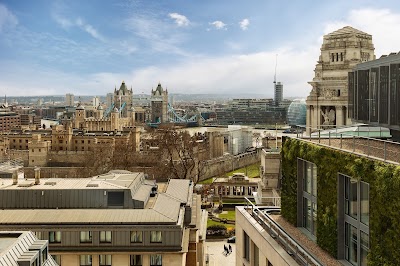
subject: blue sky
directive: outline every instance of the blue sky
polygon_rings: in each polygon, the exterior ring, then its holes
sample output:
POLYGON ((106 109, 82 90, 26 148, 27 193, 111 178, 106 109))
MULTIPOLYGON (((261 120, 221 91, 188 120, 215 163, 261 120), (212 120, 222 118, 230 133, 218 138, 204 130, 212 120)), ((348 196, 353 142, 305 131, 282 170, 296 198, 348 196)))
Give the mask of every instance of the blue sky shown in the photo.
POLYGON ((153 0, 131 1, 48 1, 44 0, 26 1, 18 0, 0 1, 0 95, 49 95, 71 93, 78 95, 103 95, 110 92, 124 80, 138 94, 143 92, 147 93, 160 82, 172 93, 249 93, 272 97, 275 60, 278 53, 277 79, 284 83, 284 97, 306 97, 311 89, 307 82, 313 79, 313 71, 318 57, 323 35, 347 25, 351 26, 373 35, 377 56, 400 50, 398 28, 400 24, 400 7, 396 1, 341 0, 329 1, 194 0, 157 1, 153 0))

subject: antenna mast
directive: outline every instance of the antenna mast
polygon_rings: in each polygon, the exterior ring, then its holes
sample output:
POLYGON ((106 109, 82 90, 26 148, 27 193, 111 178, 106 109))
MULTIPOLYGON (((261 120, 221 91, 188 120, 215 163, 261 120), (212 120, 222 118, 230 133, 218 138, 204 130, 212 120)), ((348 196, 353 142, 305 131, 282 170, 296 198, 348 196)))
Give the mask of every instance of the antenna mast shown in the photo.
POLYGON ((276 62, 275 67, 274 79, 273 83, 276 84, 276 77, 277 63, 277 58, 278 54, 276 54, 276 60, 275 64, 276 62))

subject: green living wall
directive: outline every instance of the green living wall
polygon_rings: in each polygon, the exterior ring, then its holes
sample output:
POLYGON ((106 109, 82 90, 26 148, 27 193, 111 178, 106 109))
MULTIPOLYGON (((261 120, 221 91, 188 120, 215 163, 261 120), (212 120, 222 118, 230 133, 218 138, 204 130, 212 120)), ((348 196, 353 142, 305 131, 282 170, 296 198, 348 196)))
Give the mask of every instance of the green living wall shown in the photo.
POLYGON ((282 214, 291 224, 296 225, 297 217, 297 157, 317 164, 317 244, 333 256, 337 258, 337 175, 341 173, 366 182, 370 184, 370 219, 369 223, 370 249, 368 260, 368 265, 400 265, 400 166, 385 163, 365 157, 361 157, 351 153, 340 151, 301 140, 286 137, 283 142, 282 153, 282 190, 281 194, 282 214))

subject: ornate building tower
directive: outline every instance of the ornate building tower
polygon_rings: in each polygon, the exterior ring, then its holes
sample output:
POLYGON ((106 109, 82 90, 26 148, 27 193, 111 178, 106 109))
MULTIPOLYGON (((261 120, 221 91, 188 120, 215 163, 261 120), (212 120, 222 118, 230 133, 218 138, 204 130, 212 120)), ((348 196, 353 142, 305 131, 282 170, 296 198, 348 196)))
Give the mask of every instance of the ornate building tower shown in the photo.
POLYGON ((307 109, 306 125, 308 134, 320 129, 327 129, 333 127, 337 127, 351 124, 351 120, 348 117, 348 73, 358 63, 375 59, 374 52, 374 47, 372 41, 372 36, 368 34, 348 26, 323 36, 323 43, 321 49, 321 53, 315 69, 315 76, 310 83, 312 89, 306 101, 307 109))
POLYGON ((122 81, 122 83, 118 91, 115 87, 114 94, 114 98, 113 100, 115 109, 116 107, 121 114, 121 117, 124 118, 128 117, 128 110, 131 110, 133 93, 132 88, 129 90, 126 85, 124 81, 122 81))
POLYGON ((163 123, 167 122, 168 99, 168 91, 163 89, 160 83, 159 83, 156 89, 151 91, 151 122, 156 123, 163 123))
POLYGON ((80 129, 81 129, 85 126, 84 123, 86 116, 85 109, 80 102, 76 108, 75 117, 75 128, 80 129))

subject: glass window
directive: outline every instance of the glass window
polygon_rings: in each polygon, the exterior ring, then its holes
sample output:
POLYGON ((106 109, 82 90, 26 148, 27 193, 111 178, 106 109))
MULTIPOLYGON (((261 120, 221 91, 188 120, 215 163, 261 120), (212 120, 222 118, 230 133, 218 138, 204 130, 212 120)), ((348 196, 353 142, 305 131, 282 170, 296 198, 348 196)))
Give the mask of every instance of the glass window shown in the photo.
POLYGON ((49 242, 52 243, 61 243, 61 231, 50 231, 49 234, 49 242))
POLYGON ((157 266, 162 265, 162 255, 160 254, 153 254, 151 255, 150 256, 150 266, 157 266))
POLYGON ((357 236, 357 228, 347 223, 345 223, 345 246, 346 260, 350 262, 350 263, 354 265, 358 265, 357 262, 358 257, 357 254, 358 247, 357 236))
POLYGON ((91 243, 92 241, 92 232, 90 231, 81 231, 80 234, 80 242, 83 243, 91 243))
POLYGON ((143 242, 142 238, 143 232, 141 231, 131 231, 131 243, 141 243, 143 242))
POLYGON ((150 242, 153 243, 161 243, 162 241, 162 232, 160 231, 151 231, 151 235, 150 242))
POLYGON ((99 255, 99 265, 102 266, 111 266, 112 262, 111 263, 112 259, 112 255, 99 255))
MULTIPOLYGON (((369 249, 369 193, 369 184, 347 176, 339 174, 344 184, 344 208, 340 211, 344 212, 344 233, 345 237, 344 250, 344 256, 347 261, 356 266, 362 266, 367 265, 367 256, 369 249)), ((340 235, 343 232, 339 232, 340 235)))
POLYGON ((61 266, 61 255, 51 255, 54 261, 60 266, 61 266))
POLYGON ((313 165, 312 176, 312 194, 313 196, 317 196, 317 166, 315 164, 311 164, 313 165))
POLYGON ((92 255, 80 255, 80 266, 91 266, 92 264, 92 255))
POLYGON ((303 183, 303 192, 302 209, 303 215, 302 222, 302 226, 310 232, 315 237, 317 233, 317 181, 317 166, 313 163, 298 158, 301 169, 305 169, 299 172, 298 181, 303 183))
POLYGON ((367 266, 367 256, 369 249, 369 235, 366 233, 362 231, 360 231, 360 252, 360 265, 363 266, 367 266))
POLYGON ((100 243, 111 243, 112 241, 112 232, 110 231, 100 231, 100 243))
POLYGON ((47 261, 48 256, 48 252, 47 247, 42 251, 41 256, 41 261, 43 262, 47 261))
POLYGON ((308 163, 306 163, 306 165, 304 177, 304 191, 311 194, 312 180, 312 165, 308 163))
POLYGON ((303 227, 307 229, 309 231, 311 231, 311 201, 306 198, 303 198, 303 215, 304 219, 303 222, 303 227))
POLYGON ((243 242, 244 246, 243 244, 244 250, 244 258, 248 261, 250 261, 250 241, 249 237, 246 232, 242 232, 244 233, 244 239, 243 237, 244 244, 243 242))
POLYGON ((255 244, 254 246, 254 257, 253 262, 254 260, 254 266, 259 266, 259 249, 255 244))
POLYGON ((360 182, 360 218, 361 222, 365 224, 365 225, 369 225, 369 184, 368 184, 364 182, 360 182))
POLYGON ((142 255, 130 255, 130 266, 142 266, 142 255))

